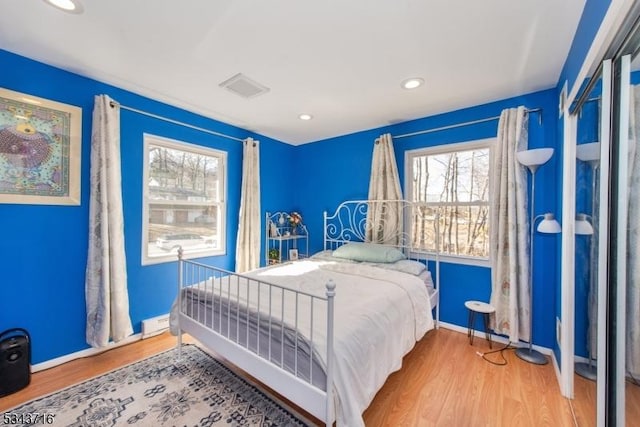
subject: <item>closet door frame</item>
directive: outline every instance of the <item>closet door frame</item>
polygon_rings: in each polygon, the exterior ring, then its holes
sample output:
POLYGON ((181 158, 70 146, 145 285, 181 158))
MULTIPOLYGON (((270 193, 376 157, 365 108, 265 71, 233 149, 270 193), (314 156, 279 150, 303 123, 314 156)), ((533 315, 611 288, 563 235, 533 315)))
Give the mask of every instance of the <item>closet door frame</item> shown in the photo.
POLYGON ((611 238, 609 242, 610 262, 608 297, 607 345, 608 359, 607 370, 606 409, 608 425, 625 425, 626 393, 625 385, 626 367, 626 333, 627 241, 629 195, 628 175, 629 171, 629 135, 631 56, 628 48, 623 50, 614 63, 613 98, 613 116, 610 184, 612 197, 609 205, 610 217, 609 230, 611 238))
MULTIPOLYGON (((598 227, 598 265, 597 288, 598 295, 597 320, 597 378, 596 382, 597 394, 596 426, 604 426, 605 404, 607 355, 607 309, 608 253, 609 231, 607 226, 609 219, 608 212, 609 188, 611 116, 612 60, 604 60, 584 91, 588 93, 597 80, 602 85, 599 125, 600 157, 599 172, 600 176, 599 195, 600 205, 605 208, 599 210, 598 227)), ((574 319, 575 289, 575 234, 576 154, 577 132, 579 112, 583 104, 577 102, 570 114, 567 110, 565 125, 565 141, 572 141, 565 146, 563 170, 565 179, 564 188, 565 194, 572 194, 572 197, 563 197, 563 264, 568 267, 563 268, 562 287, 563 315, 563 332, 568 332, 563 340, 562 363, 563 396, 574 398, 575 350, 575 324, 574 319)))
MULTIPOLYGON (((591 88, 584 89, 582 83, 586 78, 600 75, 602 82, 602 94, 600 123, 601 161, 598 273, 597 417, 596 426, 624 425, 625 421, 626 273, 626 243, 628 184, 626 179, 628 167, 628 133, 629 119, 630 75, 631 53, 640 48, 640 2, 629 0, 613 0, 590 49, 569 95, 562 105, 565 121, 563 166, 575 161, 577 118, 576 112, 583 97, 591 88)), ((564 396, 573 399, 574 359, 574 337, 573 322, 575 295, 575 252, 574 238, 575 190, 575 165, 563 168, 562 299, 561 303, 562 331, 560 343, 561 352, 561 391, 564 396)))
POLYGON ((612 84, 612 60, 604 60, 602 66, 602 92, 601 96, 600 139, 601 146, 600 159, 600 175, 599 198, 601 207, 599 211, 598 260, 598 268, 597 287, 598 291, 597 318, 597 382, 596 389, 597 395, 596 426, 605 426, 607 377, 608 356, 607 347, 608 310, 609 304, 607 296, 608 292, 609 258, 609 211, 608 207, 610 198, 609 182, 611 161, 610 157, 611 147, 611 126, 612 84))
MULTIPOLYGON (((559 380, 561 394, 570 399, 574 398, 575 329, 574 315, 575 307, 575 224, 576 170, 575 166, 577 125, 576 107, 581 99, 590 90, 583 85, 583 81, 603 74, 607 58, 612 58, 620 44, 621 30, 628 16, 636 13, 632 10, 639 5, 633 0, 612 0, 578 73, 566 97, 560 96, 559 102, 561 115, 564 120, 563 145, 563 168, 562 175, 563 183, 562 212, 561 271, 560 334, 557 338, 561 354, 559 380)), ((603 109, 601 113, 601 138, 610 138, 610 103, 602 101, 603 109), (609 118, 608 122, 602 122, 602 118, 609 118), (609 113, 605 114, 605 107, 609 113)), ((601 347, 604 343, 604 332, 599 325, 606 325, 605 308, 600 306, 607 302, 600 297, 598 309, 598 355, 602 353, 601 347)), ((597 414, 604 414, 604 410, 600 410, 600 400, 597 414)), ((598 396, 603 396, 604 390, 598 389, 598 396)), ((600 170, 601 177, 606 177, 604 169, 600 170)), ((604 187, 606 181, 602 178, 600 188, 604 187)), ((603 268, 599 265, 599 275, 603 275, 603 268)), ((597 426, 604 425, 599 418, 597 426)), ((601 245, 607 240, 600 238, 601 245)), ((601 224, 607 223, 601 217, 601 224)), ((601 377, 600 367, 597 375, 601 377)), ((600 199, 602 204, 607 199, 600 199)), ((607 279, 599 277, 598 281, 607 279)))

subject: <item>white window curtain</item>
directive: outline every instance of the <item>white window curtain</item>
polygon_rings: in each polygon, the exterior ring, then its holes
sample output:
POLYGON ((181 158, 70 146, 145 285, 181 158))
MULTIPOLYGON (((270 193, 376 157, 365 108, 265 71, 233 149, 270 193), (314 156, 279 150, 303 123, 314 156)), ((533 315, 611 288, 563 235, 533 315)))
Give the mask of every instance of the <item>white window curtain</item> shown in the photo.
POLYGON ((497 333, 509 336, 510 340, 516 342, 520 339, 526 341, 530 340, 529 319, 530 296, 529 269, 529 229, 527 211, 527 178, 526 169, 516 159, 516 151, 527 149, 528 139, 528 115, 524 107, 502 110, 499 122, 497 142, 494 150, 493 165, 491 175, 493 190, 491 194, 490 229, 492 280, 491 304, 496 310, 492 323, 497 333))
POLYGON ((243 143, 243 161, 241 197, 236 249, 236 272, 240 273, 259 268, 261 234, 260 195, 259 143, 251 138, 247 138, 243 143))
POLYGON ((129 305, 124 238, 124 224, 122 204, 120 152, 120 120, 119 109, 107 95, 97 95, 95 99, 93 118, 91 142, 89 225, 89 243, 85 285, 86 308, 87 312, 86 340, 92 347, 105 347, 111 338, 115 343, 133 334, 129 311, 129 305))
POLYGON ((368 199, 378 201, 382 200, 397 201, 388 203, 373 203, 368 207, 367 222, 367 241, 395 245, 401 244, 402 235, 398 231, 403 231, 403 207, 401 202, 402 196, 398 171, 391 134, 386 133, 376 139, 374 145, 368 199))
POLYGON ((637 378, 640 374, 640 324, 638 320, 640 316, 640 151, 637 146, 640 133, 640 91, 638 86, 632 86, 630 94, 630 120, 629 143, 629 199, 627 246, 627 277, 626 334, 626 371, 637 378))

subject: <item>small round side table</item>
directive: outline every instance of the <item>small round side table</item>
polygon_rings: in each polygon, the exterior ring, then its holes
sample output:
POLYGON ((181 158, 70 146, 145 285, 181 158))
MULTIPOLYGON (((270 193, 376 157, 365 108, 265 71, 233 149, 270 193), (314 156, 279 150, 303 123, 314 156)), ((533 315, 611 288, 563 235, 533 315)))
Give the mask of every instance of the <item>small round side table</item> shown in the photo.
POLYGON ((469 312, 468 335, 470 339, 470 345, 474 344, 473 343, 474 333, 475 332, 473 328, 475 319, 475 315, 478 313, 482 315, 484 323, 485 332, 487 341, 488 339, 490 350, 492 347, 491 333, 489 327, 489 318, 490 314, 495 312, 495 308, 489 304, 484 302, 471 300, 464 303, 469 312))

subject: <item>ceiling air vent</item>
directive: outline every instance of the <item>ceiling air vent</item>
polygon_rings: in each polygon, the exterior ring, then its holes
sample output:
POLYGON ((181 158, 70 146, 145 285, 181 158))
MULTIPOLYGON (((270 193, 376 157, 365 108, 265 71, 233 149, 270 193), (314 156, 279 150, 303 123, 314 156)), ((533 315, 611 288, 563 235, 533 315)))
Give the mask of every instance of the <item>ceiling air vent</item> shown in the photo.
POLYGON ((255 97, 269 91, 270 89, 252 80, 241 73, 237 74, 219 85, 240 96, 247 99, 255 97))

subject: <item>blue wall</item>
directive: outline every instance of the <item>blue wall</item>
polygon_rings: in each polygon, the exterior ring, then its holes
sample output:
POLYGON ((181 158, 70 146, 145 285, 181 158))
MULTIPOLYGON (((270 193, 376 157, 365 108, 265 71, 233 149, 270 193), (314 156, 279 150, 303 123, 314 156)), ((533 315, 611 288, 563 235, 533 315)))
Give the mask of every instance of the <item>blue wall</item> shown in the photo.
MULTIPOLYGON (((322 249, 322 213, 326 210, 331 212, 342 200, 367 197, 374 138, 385 132, 397 135, 491 117, 499 116, 503 109, 523 105, 530 109, 542 108, 542 126, 538 121, 538 113, 531 113, 529 125, 529 148, 557 147, 556 129, 557 115, 557 91, 553 89, 390 126, 329 139, 301 146, 296 151, 297 175, 309 177, 301 182, 296 202, 303 211, 310 234, 310 247, 312 252, 322 249)), ((534 343, 551 348, 555 342, 554 307, 549 297, 554 295, 559 260, 556 242, 558 235, 536 235, 535 243, 534 294, 534 343)), ((441 268, 441 320, 466 327, 467 317, 464 301, 471 299, 489 300, 491 289, 490 268, 444 263, 441 268)), ((489 122, 411 137, 393 140, 400 176, 404 180, 404 157, 405 151, 423 147, 495 137, 497 133, 497 120, 489 122)), ((558 171, 559 161, 555 155, 549 162, 539 169, 536 179, 536 213, 557 212, 558 193, 561 189, 558 171)))
MULTIPOLYGON (((122 104, 240 138, 252 136, 261 141, 262 209, 273 209, 287 204, 290 196, 282 189, 292 176, 290 170, 281 164, 291 164, 294 149, 290 146, 123 90, 0 50, 0 87, 82 107, 81 206, 49 206, 6 204, 0 205, 0 221, 3 225, 3 238, 0 247, 0 270, 2 274, 0 289, 0 331, 13 327, 24 327, 32 334, 33 364, 88 348, 85 342, 85 312, 84 284, 88 239, 89 173, 91 119, 95 94, 107 94, 122 104)), ((122 178, 130 312, 135 332, 139 332, 141 320, 167 312, 176 293, 176 262, 141 266, 143 132, 223 150, 228 153, 227 216, 227 254, 205 260, 226 269, 234 269, 242 159, 242 143, 211 135, 128 111, 121 111, 122 178)))

